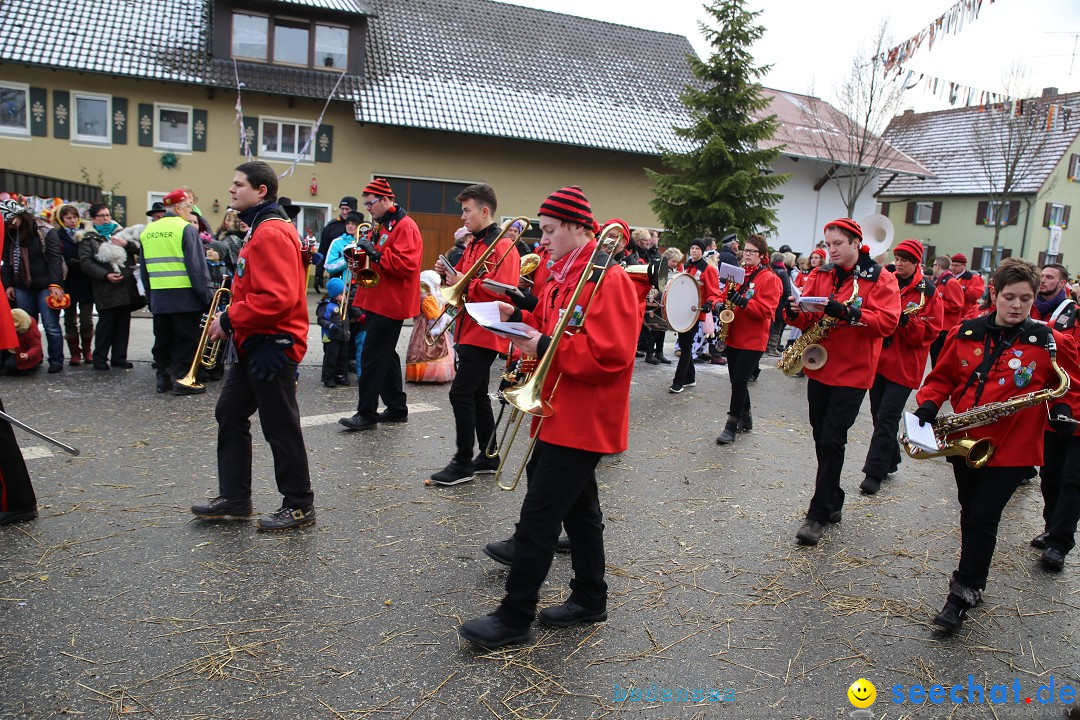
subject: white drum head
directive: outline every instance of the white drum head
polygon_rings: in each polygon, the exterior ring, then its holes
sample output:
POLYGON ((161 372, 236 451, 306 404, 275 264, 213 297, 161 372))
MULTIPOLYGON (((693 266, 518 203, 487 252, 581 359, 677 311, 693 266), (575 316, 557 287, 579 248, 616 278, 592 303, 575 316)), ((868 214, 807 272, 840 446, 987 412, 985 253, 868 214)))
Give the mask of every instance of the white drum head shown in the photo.
POLYGON ((661 302, 663 314, 665 321, 672 330, 682 333, 687 332, 694 328, 698 322, 701 302, 700 290, 697 280, 692 276, 686 273, 677 273, 669 278, 661 302))

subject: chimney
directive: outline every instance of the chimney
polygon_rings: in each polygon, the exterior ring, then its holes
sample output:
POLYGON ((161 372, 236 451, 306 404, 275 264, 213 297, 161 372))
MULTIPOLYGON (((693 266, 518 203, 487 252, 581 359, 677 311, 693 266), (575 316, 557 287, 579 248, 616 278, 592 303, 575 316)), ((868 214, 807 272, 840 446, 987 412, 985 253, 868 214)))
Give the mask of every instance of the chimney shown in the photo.
POLYGON ((902 115, 906 117, 908 116, 912 116, 916 113, 914 113, 914 109, 910 108, 908 108, 903 111, 902 115))
POLYGON ((1043 99, 1055 96, 1059 94, 1058 88, 1054 87, 1047 87, 1043 88, 1041 96, 1043 99))

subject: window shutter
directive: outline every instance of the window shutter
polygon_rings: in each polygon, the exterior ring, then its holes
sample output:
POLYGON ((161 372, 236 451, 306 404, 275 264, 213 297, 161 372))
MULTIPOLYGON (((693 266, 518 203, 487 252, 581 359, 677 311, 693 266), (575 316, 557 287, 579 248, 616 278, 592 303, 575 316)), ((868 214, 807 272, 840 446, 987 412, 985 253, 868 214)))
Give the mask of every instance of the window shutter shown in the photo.
POLYGON ((113 96, 112 101, 113 116, 110 120, 112 127, 112 144, 127 145, 128 129, 128 100, 125 98, 113 96))
POLYGON ((924 265, 929 268, 933 263, 934 259, 936 256, 936 246, 928 244, 924 241, 925 250, 924 253, 924 265))
POLYGON ((47 90, 43 88, 30 87, 29 91, 28 104, 28 109, 30 117, 30 131, 32 136, 39 137, 43 137, 47 136, 48 115, 48 107, 47 90))
POLYGON ((988 206, 988 201, 978 201, 977 208, 976 225, 986 225, 985 221, 987 216, 988 206))
POLYGON ((205 152, 207 148, 208 115, 208 111, 204 109, 193 109, 192 116, 192 150, 198 152, 205 152))
POLYGON ((1001 256, 1003 260, 1012 256, 1012 248, 1001 248, 1001 256))
POLYGON ((1017 225, 1021 204, 1019 200, 1008 202, 1008 209, 1006 225, 1017 225))
POLYGON ((1045 266, 1047 253, 1045 252, 1039 252, 1038 257, 1037 264, 1040 268, 1045 266))
POLYGON ((1071 206, 1065 204, 1061 224, 1063 229, 1067 229, 1070 214, 1071 206))
POLYGON ((315 150, 314 154, 315 162, 328 163, 332 162, 333 142, 333 126, 324 124, 319 127, 318 135, 315 139, 315 150))
POLYGON ((1076 154, 1071 154, 1070 159, 1068 173, 1068 181, 1075 181, 1080 180, 1080 178, 1075 177, 1074 173, 1077 166, 1077 161, 1080 155, 1076 154))
MULTIPOLYGON (((1043 227, 1049 227, 1050 223, 1052 208, 1052 203, 1045 203, 1043 222, 1042 223, 1043 227)), ((1040 265, 1042 264, 1040 261, 1040 265)))
POLYGON ((972 254, 969 267, 973 269, 978 270, 983 267, 983 251, 981 247, 975 247, 972 252, 972 254))
POLYGON ((138 106, 138 145, 142 147, 153 147, 154 143, 154 105, 141 103, 138 106))
POLYGON ((70 123, 72 112, 69 92, 64 90, 53 90, 53 117, 54 123, 53 136, 58 139, 70 139, 70 123))
POLYGON ((890 208, 890 203, 886 202, 881 202, 881 214, 887 217, 889 216, 890 208))
POLYGON ((938 224, 940 221, 942 205, 942 201, 933 202, 932 207, 931 224, 938 224))
MULTIPOLYGON (((258 127, 259 125, 258 118, 253 116, 243 116, 243 123, 244 131, 248 144, 248 151, 253 157, 258 155, 258 127)), ((245 150, 242 142, 239 148, 240 155, 245 155, 245 150)))
POLYGON ((916 213, 916 202, 908 202, 906 209, 906 215, 905 222, 908 224, 913 224, 915 219, 916 213))

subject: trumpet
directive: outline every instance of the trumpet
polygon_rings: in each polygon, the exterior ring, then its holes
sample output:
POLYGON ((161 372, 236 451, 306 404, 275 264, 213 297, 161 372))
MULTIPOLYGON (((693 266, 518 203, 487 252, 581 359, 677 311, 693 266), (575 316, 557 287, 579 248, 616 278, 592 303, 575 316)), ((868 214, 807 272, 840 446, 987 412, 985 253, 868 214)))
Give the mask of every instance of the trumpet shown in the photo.
POLYGON ((200 389, 205 386, 197 382, 197 374, 200 366, 208 369, 214 367, 217 363, 224 345, 224 339, 209 341, 209 330, 217 311, 227 310, 232 301, 232 293, 228 287, 223 286, 216 291, 212 299, 209 311, 203 316, 200 336, 191 365, 184 377, 175 382, 180 385, 190 389, 200 389))
POLYGON ((345 296, 340 307, 340 320, 343 324, 347 323, 349 303, 352 285, 355 284, 364 288, 372 288, 378 285, 381 279, 377 271, 370 268, 370 258, 357 245, 361 238, 371 232, 373 225, 369 222, 363 222, 357 226, 354 242, 343 249, 342 254, 346 261, 345 269, 342 275, 342 279, 345 285, 345 296), (362 257, 365 262, 364 268, 358 267, 362 257))
POLYGON ((546 400, 541 395, 559 346, 572 317, 578 316, 577 325, 578 330, 585 326, 590 308, 609 269, 612 265, 610 254, 618 243, 618 238, 603 238, 611 227, 619 227, 618 223, 610 223, 601 230, 596 246, 566 306, 568 310, 562 313, 550 335, 551 340, 543 357, 524 383, 504 390, 502 394, 508 403, 520 411, 519 425, 526 413, 540 418, 522 462, 513 480, 508 483, 501 482, 501 473, 506 460, 505 455, 496 474, 496 484, 500 489, 510 491, 515 489, 525 468, 539 434, 543 419, 552 414, 550 401, 557 389, 562 377, 561 373, 556 377, 546 400), (587 284, 596 275, 593 292, 588 302, 579 313, 573 312, 587 284))
MULTIPOLYGON (((817 369, 823 366, 828 360, 828 353, 823 346, 819 344, 832 328, 839 323, 839 319, 829 316, 823 316, 817 323, 806 331, 790 346, 784 352, 776 365, 786 376, 793 377, 805 366, 810 369, 817 369)), ((852 294, 843 305, 849 306, 857 299, 859 286, 856 275, 852 275, 852 294)))
MULTIPOLYGON (((442 313, 429 327, 424 337, 428 345, 434 345, 451 324, 464 307, 470 283, 483 272, 489 271, 486 265, 489 258, 498 243, 515 223, 521 225, 520 233, 526 232, 530 227, 530 220, 522 215, 506 221, 498 235, 490 242, 484 252, 453 286, 440 288, 439 292, 445 301, 442 313)), ((490 268, 491 273, 497 270, 511 250, 515 249, 513 243, 490 268)))

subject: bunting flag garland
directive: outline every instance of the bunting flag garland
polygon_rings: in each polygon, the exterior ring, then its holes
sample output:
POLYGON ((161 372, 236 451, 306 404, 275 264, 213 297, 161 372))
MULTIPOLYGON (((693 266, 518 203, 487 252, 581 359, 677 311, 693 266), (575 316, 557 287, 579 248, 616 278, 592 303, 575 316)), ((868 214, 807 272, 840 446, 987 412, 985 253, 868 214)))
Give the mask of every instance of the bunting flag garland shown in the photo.
MULTIPOLYGON (((976 19, 982 7, 984 0, 959 0, 943 14, 918 33, 879 56, 879 61, 887 72, 904 64, 911 59, 925 42, 931 51, 935 42, 941 36, 958 33, 963 29, 965 22, 970 22, 976 19)), ((988 0, 990 5, 996 0, 988 0)))
POLYGON ((236 112, 235 123, 239 128, 240 147, 242 148, 246 161, 250 161, 254 158, 250 148, 250 143, 243 120, 243 112, 241 98, 241 92, 242 84, 239 79, 237 64, 235 58, 233 59, 234 69, 234 74, 236 79, 237 97, 235 106, 236 112))
POLYGON ((345 75, 343 71, 339 76, 324 105, 308 138, 288 169, 279 175, 280 179, 290 176, 294 172, 299 161, 305 157, 307 153, 312 141, 316 138, 325 114, 339 87, 345 75))

